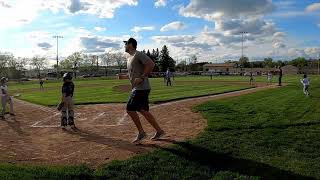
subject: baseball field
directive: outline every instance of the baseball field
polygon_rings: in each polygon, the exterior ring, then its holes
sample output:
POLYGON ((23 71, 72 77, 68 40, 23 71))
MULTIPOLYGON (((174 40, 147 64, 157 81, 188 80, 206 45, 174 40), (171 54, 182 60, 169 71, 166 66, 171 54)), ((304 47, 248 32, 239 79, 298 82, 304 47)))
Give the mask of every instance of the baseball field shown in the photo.
MULTIPOLYGON (((79 129, 62 131, 59 127, 59 112, 54 109, 60 99, 61 82, 45 82, 45 89, 40 91, 38 82, 27 82, 23 84, 9 83, 10 93, 17 96, 14 100, 16 116, 0 121, 0 179, 143 179, 315 179, 320 178, 320 107, 319 100, 320 88, 319 77, 311 76, 310 97, 303 94, 299 76, 284 76, 284 86, 266 85, 266 77, 257 77, 254 85, 248 85, 249 77, 215 76, 211 81, 209 77, 176 77, 172 87, 165 86, 162 78, 151 79, 152 91, 150 97, 151 111, 167 134, 159 141, 145 140, 140 146, 130 143, 136 134, 135 126, 125 113, 125 103, 131 90, 127 80, 113 80, 107 79, 75 80, 76 123, 79 129)), ((150 125, 142 120, 147 134, 151 136, 154 131, 150 125)), ((274 77, 275 83, 278 77, 274 77)))

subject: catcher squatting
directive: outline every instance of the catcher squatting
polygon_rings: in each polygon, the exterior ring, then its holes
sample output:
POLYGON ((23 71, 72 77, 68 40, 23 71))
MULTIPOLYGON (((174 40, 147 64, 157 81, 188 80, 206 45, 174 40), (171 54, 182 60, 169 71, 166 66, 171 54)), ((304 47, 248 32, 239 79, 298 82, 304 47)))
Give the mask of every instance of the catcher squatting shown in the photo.
POLYGON ((62 94, 61 101, 58 106, 57 108, 60 112, 61 110, 61 127, 64 128, 68 125, 72 127, 70 128, 75 128, 74 117, 74 107, 73 98, 74 88, 74 84, 72 81, 72 76, 70 73, 66 73, 63 75, 63 79, 62 94))

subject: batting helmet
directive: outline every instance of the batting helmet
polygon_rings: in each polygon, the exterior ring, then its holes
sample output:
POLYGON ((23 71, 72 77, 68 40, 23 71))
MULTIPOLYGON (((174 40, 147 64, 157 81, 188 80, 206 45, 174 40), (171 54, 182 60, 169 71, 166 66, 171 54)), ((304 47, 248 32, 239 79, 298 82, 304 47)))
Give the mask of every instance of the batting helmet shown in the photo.
POLYGON ((72 80, 72 74, 70 73, 65 73, 63 76, 63 80, 72 80))

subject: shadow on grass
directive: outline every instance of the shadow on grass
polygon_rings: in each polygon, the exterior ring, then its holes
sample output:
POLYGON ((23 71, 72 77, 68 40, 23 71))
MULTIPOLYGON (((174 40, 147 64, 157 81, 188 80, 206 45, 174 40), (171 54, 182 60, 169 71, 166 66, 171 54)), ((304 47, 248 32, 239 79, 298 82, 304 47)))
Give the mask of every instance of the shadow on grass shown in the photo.
POLYGON ((177 147, 162 147, 158 146, 158 148, 176 155, 184 158, 190 161, 196 162, 202 165, 210 167, 214 172, 221 171, 230 171, 239 173, 245 175, 254 176, 258 176, 264 179, 316 179, 314 178, 301 175, 288 171, 277 168, 263 163, 257 162, 250 160, 232 157, 230 154, 226 154, 214 152, 207 149, 206 148, 191 144, 187 142, 180 142, 172 141, 167 139, 163 139, 159 141, 171 142, 177 145, 177 147))

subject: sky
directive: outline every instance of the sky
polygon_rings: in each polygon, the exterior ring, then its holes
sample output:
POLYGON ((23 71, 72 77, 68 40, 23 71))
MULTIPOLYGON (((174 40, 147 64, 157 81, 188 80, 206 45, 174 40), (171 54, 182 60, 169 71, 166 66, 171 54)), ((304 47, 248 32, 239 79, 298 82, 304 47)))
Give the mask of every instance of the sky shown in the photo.
POLYGON ((266 57, 271 57, 276 60, 288 60, 300 56, 308 58, 318 58, 320 54, 320 0, 314 0, 183 0, 27 0, 0 0, 0 53, 9 52, 18 57, 46 56, 52 65, 56 56, 57 42, 53 36, 58 35, 64 37, 59 39, 59 58, 62 59, 77 51, 93 54, 100 54, 106 52, 124 52, 124 46, 122 41, 132 37, 136 38, 138 42, 138 50, 162 48, 166 44, 171 56, 179 62, 194 55, 198 56, 198 61, 215 62, 222 62, 229 59, 235 60, 241 58, 243 46, 243 54, 251 60, 260 60, 266 57))

